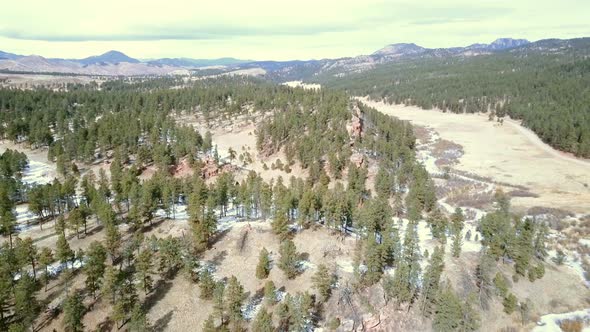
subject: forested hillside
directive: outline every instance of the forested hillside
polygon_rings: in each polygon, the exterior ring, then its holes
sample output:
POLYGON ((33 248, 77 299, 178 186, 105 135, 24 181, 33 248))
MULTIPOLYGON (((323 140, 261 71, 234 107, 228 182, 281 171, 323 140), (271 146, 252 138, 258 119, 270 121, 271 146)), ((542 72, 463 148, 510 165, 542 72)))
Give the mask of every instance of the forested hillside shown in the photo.
POLYGON ((523 120, 523 125, 533 130, 542 140, 556 148, 583 157, 590 157, 590 78, 589 39, 567 41, 548 40, 505 52, 473 57, 450 57, 406 60, 377 66, 373 69, 340 77, 331 72, 314 79, 329 87, 344 89, 352 94, 386 100, 392 103, 402 103, 419 106, 427 109, 436 108, 452 112, 491 112, 500 117, 506 115, 523 120))

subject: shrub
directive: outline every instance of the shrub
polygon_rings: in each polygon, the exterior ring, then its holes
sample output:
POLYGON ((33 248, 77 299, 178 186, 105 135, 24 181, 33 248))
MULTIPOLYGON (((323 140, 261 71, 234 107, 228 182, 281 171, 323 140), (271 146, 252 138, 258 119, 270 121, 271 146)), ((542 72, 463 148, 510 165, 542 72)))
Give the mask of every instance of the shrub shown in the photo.
POLYGON ((583 327, 583 323, 581 319, 577 318, 578 319, 568 319, 560 321, 559 324, 560 327, 563 332, 581 332, 583 327))
POLYGON ((518 300, 515 295, 514 295, 510 293, 503 299, 504 312, 508 314, 512 314, 516 309, 517 308, 518 300))
POLYGON ((509 284, 508 281, 504 275, 500 272, 498 272, 494 278, 493 282, 497 290, 499 295, 503 297, 507 294, 509 288, 509 284))

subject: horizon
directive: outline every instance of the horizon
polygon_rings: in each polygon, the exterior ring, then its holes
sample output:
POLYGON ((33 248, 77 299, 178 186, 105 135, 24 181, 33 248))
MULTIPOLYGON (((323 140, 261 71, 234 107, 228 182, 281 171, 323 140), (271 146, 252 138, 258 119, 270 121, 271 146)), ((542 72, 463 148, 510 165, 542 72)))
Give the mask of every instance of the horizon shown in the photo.
MULTIPOLYGON (((176 59, 199 60, 216 60, 229 59, 233 60, 254 62, 277 61, 318 61, 331 58, 289 59, 282 60, 268 59, 256 59, 238 58, 230 56, 224 56, 213 58, 194 58, 181 55, 166 57, 152 57, 148 58, 140 56, 137 57, 131 56, 125 52, 116 49, 112 49, 98 53, 79 58, 51 57, 45 56, 42 54, 20 54, 3 49, 0 49, 0 52, 4 52, 21 56, 40 56, 47 59, 74 60, 81 60, 93 57, 105 55, 111 53, 120 53, 124 55, 143 62, 166 59, 176 59)), ((536 40, 529 40, 525 38, 499 37, 489 42, 485 41, 478 42, 467 45, 456 45, 447 47, 447 48, 460 47, 466 47, 478 44, 489 45, 497 41, 502 39, 521 40, 525 40, 531 43, 549 39, 554 39, 565 40, 558 38, 550 38, 552 37, 536 40)), ((428 49, 444 49, 443 47, 439 48, 435 47, 430 48, 411 42, 400 42, 387 44, 366 54, 362 54, 346 55, 338 58, 354 57, 361 55, 369 55, 385 47, 393 45, 414 45, 428 49)), ((582 38, 590 38, 590 37, 575 37, 571 39, 582 38)))
POLYGON ((30 0, 6 5, 0 16, 0 49, 6 52, 25 55, 38 55, 48 58, 80 59, 116 50, 136 59, 181 58, 204 59, 231 58, 264 61, 304 60, 347 57, 371 53, 387 45, 399 43, 413 43, 428 48, 443 48, 491 42, 496 39, 507 37, 532 41, 549 38, 569 39, 590 36, 590 27, 586 22, 590 9, 590 3, 579 0, 568 0, 558 3, 528 0, 515 2, 506 0, 474 4, 464 0, 455 0, 442 4, 434 0, 418 3, 402 0, 340 1, 330 0, 319 3, 309 0, 278 5, 270 0, 255 0, 247 2, 198 3, 172 0, 165 3, 133 0, 122 3, 112 0, 101 2, 99 8, 90 3, 81 3, 71 0, 60 0, 48 3, 30 0), (36 18, 31 20, 31 8, 35 8, 36 18))

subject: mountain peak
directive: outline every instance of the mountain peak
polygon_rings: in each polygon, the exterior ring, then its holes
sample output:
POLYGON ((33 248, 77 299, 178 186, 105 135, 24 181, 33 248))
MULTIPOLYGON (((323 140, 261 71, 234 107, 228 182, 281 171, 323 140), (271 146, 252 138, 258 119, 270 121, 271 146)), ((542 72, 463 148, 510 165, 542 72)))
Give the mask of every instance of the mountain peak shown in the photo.
POLYGON ((83 65, 102 64, 117 64, 122 62, 135 63, 139 63, 140 61, 136 59, 130 57, 123 53, 115 50, 111 50, 103 54, 97 56, 93 56, 82 59, 80 61, 83 65))
POLYGON ((524 39, 502 38, 498 38, 489 45, 488 44, 488 48, 494 50, 498 50, 512 48, 517 47, 531 43, 528 40, 524 39))
POLYGON ((394 55, 398 56, 416 54, 423 53, 426 49, 413 43, 397 43, 388 45, 381 49, 373 53, 373 55, 394 55))

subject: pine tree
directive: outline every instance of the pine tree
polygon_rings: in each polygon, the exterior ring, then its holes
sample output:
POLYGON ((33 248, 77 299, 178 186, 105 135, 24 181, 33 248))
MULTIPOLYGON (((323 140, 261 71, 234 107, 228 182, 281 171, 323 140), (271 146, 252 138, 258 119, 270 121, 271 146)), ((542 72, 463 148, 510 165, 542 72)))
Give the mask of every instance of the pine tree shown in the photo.
POLYGON ((440 247, 436 247, 430 259, 429 265, 427 267, 423 277, 422 288, 422 300, 421 311, 424 316, 429 316, 433 314, 436 306, 436 299, 439 289, 440 280, 444 267, 444 250, 440 247))
POLYGON ((23 273, 14 290, 14 310, 16 318, 26 326, 31 326, 39 310, 39 306, 35 296, 35 283, 28 273, 23 273))
POLYGON ((28 237, 22 240, 17 237, 16 240, 16 256, 19 262, 19 266, 26 266, 30 264, 32 268, 33 275, 33 279, 36 280, 36 264, 38 260, 38 253, 37 248, 34 244, 32 238, 28 237))
POLYGON ((9 242, 11 249, 13 244, 12 241, 12 236, 16 231, 16 227, 17 223, 16 218, 11 210, 8 210, 0 213, 0 233, 5 236, 9 236, 9 242))
POLYGON ((79 208, 75 208, 69 213, 67 221, 69 228, 75 232, 78 239, 80 238, 80 232, 79 232, 81 227, 84 227, 84 235, 86 235, 86 219, 85 217, 79 208))
POLYGON ((335 283, 335 274, 331 273, 325 264, 319 264, 316 273, 312 277, 313 286, 317 290, 320 295, 322 301, 327 301, 331 294, 332 285, 335 283))
POLYGON ((267 306, 271 306, 275 304, 277 300, 276 292, 276 288, 274 283, 272 280, 268 280, 265 284, 264 289, 264 298, 267 305, 267 306))
POLYGON ((259 279, 263 279, 267 278, 270 272, 270 259, 269 252, 265 249, 267 248, 263 248, 260 253, 259 255, 259 259, 258 264, 256 268, 256 277, 259 279))
POLYGON ((383 236, 382 243, 382 247, 384 259, 385 266, 389 266, 394 267, 398 263, 401 258, 402 251, 401 240, 399 234, 398 228, 394 225, 393 221, 388 221, 385 226, 385 230, 383 236))
POLYGON ((200 276, 200 280, 199 284, 200 288, 200 298, 205 299, 211 299, 213 295, 215 288, 215 281, 214 281, 212 276, 208 269, 205 268, 201 273, 200 276))
POLYGON ((451 249, 453 257, 459 257, 461 252, 461 248, 463 243, 463 239, 462 232, 464 225, 464 221, 465 219, 461 208, 457 208, 451 217, 451 228, 453 240, 451 249))
POLYGON ((136 289, 133 284, 133 274, 127 271, 123 271, 119 286, 117 290, 118 293, 113 306, 113 315, 112 317, 115 322, 121 323, 116 325, 119 329, 126 322, 133 309, 137 305, 138 297, 136 291, 136 289))
POLYGON ((51 249, 47 248, 48 247, 43 247, 39 256, 39 261, 40 269, 44 271, 44 272, 41 277, 43 283, 45 288, 45 291, 47 291, 47 286, 49 282, 50 278, 50 275, 48 269, 49 265, 53 262, 53 255, 51 249))
POLYGON ((437 297, 437 304, 434 319, 432 324, 433 330, 438 332, 471 331, 476 331, 479 327, 479 317, 476 311, 473 310, 470 300, 464 302, 459 298, 451 287, 448 284, 443 287, 437 297))
POLYGON ((478 294, 480 306, 484 309, 488 309, 494 290, 494 282, 493 278, 496 265, 494 258, 489 254, 487 250, 483 250, 480 259, 479 263, 476 269, 476 284, 478 288, 478 294))
POLYGON ((98 242, 95 241, 90 244, 87 257, 86 262, 84 269, 87 275, 86 282, 85 280, 86 287, 92 294, 95 299, 96 297, 96 291, 100 289, 101 284, 104 274, 106 266, 105 264, 106 258, 106 251, 102 245, 98 242))
POLYGON ((56 257, 60 262, 63 265, 67 268, 67 263, 69 263, 73 260, 74 256, 74 253, 64 235, 60 234, 57 241, 56 246, 56 257))
POLYGON ((285 240, 281 245, 279 251, 280 256, 278 266, 285 274, 289 279, 294 278, 298 273, 299 255, 296 250, 296 246, 292 240, 285 240))
POLYGON ((370 235, 366 242, 365 255, 365 261, 367 268, 367 270, 364 276, 364 280, 367 285, 372 285, 379 281, 383 273, 383 269, 385 265, 387 257, 383 246, 377 243, 374 235, 370 235))
POLYGON ((443 214, 439 208, 435 208, 429 215, 426 222, 430 225, 433 237, 440 240, 443 244, 446 240, 446 234, 448 226, 448 221, 444 214, 443 214))
POLYGON ((106 233, 105 246, 110 257, 112 264, 118 255, 118 252, 121 245, 121 235, 117 226, 116 226, 114 221, 106 222, 106 233))
POLYGON ((543 260, 549 255, 546 248, 546 244, 549 233, 549 228, 545 222, 541 222, 538 226, 536 231, 534 243, 534 254, 537 259, 543 260))
POLYGON ((128 328, 130 332, 146 332, 153 331, 148 320, 145 312, 139 303, 135 304, 131 313, 131 319, 130 317, 128 328))
POLYGON ((64 306, 64 326, 67 331, 76 332, 80 332, 84 331, 83 317, 85 313, 86 309, 83 303, 83 297, 79 291, 74 291, 66 300, 64 306))
POLYGON ((213 293, 213 305, 214 315, 218 317, 221 321, 221 325, 224 325, 226 316, 225 314, 226 308, 226 299, 225 293, 226 289, 225 284, 221 281, 215 283, 213 293))
POLYGON ((398 304, 409 302, 410 303, 416 298, 419 284, 419 279, 421 271, 420 264, 420 251, 416 226, 415 222, 409 222, 406 231, 404 239, 402 258, 395 271, 393 281, 395 287, 398 304))
POLYGON ((268 312, 265 308, 261 308, 256 316, 256 317, 252 324, 252 332, 271 332, 275 331, 275 327, 273 325, 272 314, 268 312))
POLYGON ((280 240, 283 241, 287 239, 289 235, 288 221, 286 212, 282 210, 280 210, 275 213, 275 215, 274 219, 272 223, 272 227, 274 234, 278 235, 280 240))
POLYGON ((235 276, 231 276, 229 280, 225 293, 227 306, 227 310, 229 318, 230 323, 232 327, 231 331, 240 331, 243 319, 241 309, 245 296, 243 286, 239 282, 235 276))
POLYGON ((114 304, 117 297, 117 291, 119 287, 120 283, 120 275, 118 271, 113 267, 109 265, 105 270, 105 274, 101 290, 102 293, 112 306, 114 304))
POLYGON ((153 272, 153 254, 150 248, 145 248, 139 254, 135 265, 137 270, 137 277, 139 282, 139 286, 144 292, 146 294, 152 289, 153 279, 151 275, 153 272))
POLYGON ((514 253, 511 255, 515 261, 515 271, 522 276, 525 276, 530 264, 530 261, 534 254, 533 233, 534 232, 532 220, 527 218, 524 222, 518 223, 516 226, 517 235, 515 243, 514 253))

